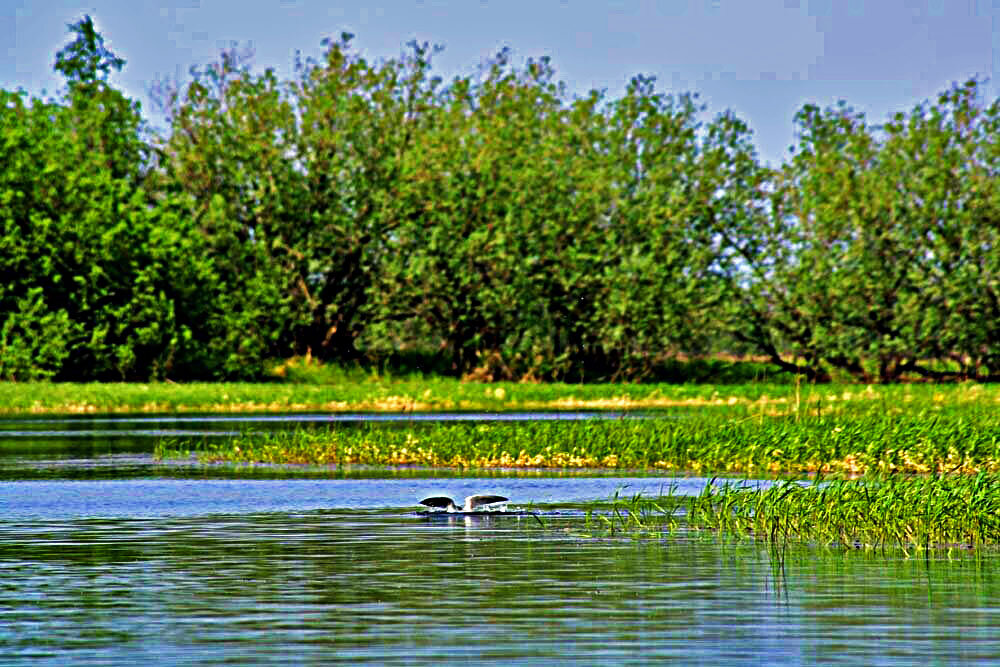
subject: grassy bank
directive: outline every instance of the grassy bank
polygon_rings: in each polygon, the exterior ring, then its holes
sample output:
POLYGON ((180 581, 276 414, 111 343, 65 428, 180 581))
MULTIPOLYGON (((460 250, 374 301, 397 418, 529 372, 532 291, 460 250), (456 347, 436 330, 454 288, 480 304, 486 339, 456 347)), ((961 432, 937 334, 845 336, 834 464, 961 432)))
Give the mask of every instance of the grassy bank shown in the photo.
POLYGON ((673 533, 679 529, 715 531, 737 537, 759 539, 778 547, 800 542, 849 548, 874 549, 982 548, 1000 546, 1000 475, 982 473, 972 476, 875 476, 861 480, 817 480, 808 485, 786 480, 761 491, 742 483, 711 484, 697 497, 678 496, 615 498, 599 507, 602 511, 588 516, 589 525, 609 531, 640 536, 673 533))
POLYGON ((560 410, 583 409, 631 410, 681 407, 744 407, 748 414, 827 414, 875 404, 889 412, 911 412, 916 409, 961 405, 1000 407, 1000 387, 977 385, 902 385, 882 386, 766 384, 578 384, 476 383, 447 378, 404 377, 396 378, 363 375, 334 378, 323 384, 287 383, 152 383, 0 383, 0 414, 47 414, 177 412, 414 411, 466 410, 497 411, 546 409, 560 410))
MULTIPOLYGON (((724 388, 699 385, 591 385, 488 383, 466 383, 447 378, 387 379, 371 378, 320 384, 252 383, 130 384, 0 383, 0 412, 8 414, 184 412, 240 412, 363 411, 396 412, 461 410, 503 411, 530 409, 628 409, 664 407, 687 404, 698 405, 722 404, 730 400, 755 400, 768 391, 765 385, 760 390, 740 386, 724 388)), ((770 392, 785 390, 779 386, 770 392)))
MULTIPOLYGON (((820 472, 851 477, 871 472, 926 473, 1000 471, 1000 413, 989 398, 958 400, 963 395, 956 388, 948 401, 933 394, 893 404, 868 399, 832 401, 797 410, 791 402, 733 402, 723 399, 720 405, 678 407, 655 419, 614 419, 577 421, 410 423, 388 426, 375 424, 319 430, 246 435, 222 442, 206 442, 197 449, 201 458, 211 461, 318 464, 405 464, 464 467, 637 468, 736 474, 766 475, 820 472)), ((181 442, 163 442, 157 452, 162 456, 186 455, 181 442)))

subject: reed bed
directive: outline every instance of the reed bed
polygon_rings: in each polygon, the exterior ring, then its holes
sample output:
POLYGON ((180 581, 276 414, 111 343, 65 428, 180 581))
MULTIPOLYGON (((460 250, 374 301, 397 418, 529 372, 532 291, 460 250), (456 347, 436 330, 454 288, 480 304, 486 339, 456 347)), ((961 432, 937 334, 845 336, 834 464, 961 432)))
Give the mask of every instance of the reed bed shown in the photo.
MULTIPOLYGON (((408 423, 392 425, 378 424, 258 434, 250 433, 228 440, 197 443, 193 449, 204 461, 321 464, 422 465, 426 466, 655 469, 702 473, 767 476, 812 473, 849 477, 872 473, 971 473, 1000 471, 1000 410, 953 405, 943 409, 897 414, 877 406, 841 413, 830 411, 824 416, 751 416, 742 408, 674 410, 665 416, 641 419, 592 419, 577 421, 408 423)), ((188 442, 166 440, 156 450, 160 457, 185 456, 192 448, 188 442)))
POLYGON ((1000 475, 981 473, 976 475, 890 476, 881 475, 855 480, 815 480, 808 484, 786 479, 762 490, 751 480, 708 485, 698 497, 682 497, 670 493, 658 498, 613 498, 603 512, 588 514, 588 524, 622 534, 642 536, 674 533, 680 530, 707 530, 739 537, 753 537, 780 549, 791 543, 806 543, 866 550, 954 548, 975 549, 1000 546, 1000 475))

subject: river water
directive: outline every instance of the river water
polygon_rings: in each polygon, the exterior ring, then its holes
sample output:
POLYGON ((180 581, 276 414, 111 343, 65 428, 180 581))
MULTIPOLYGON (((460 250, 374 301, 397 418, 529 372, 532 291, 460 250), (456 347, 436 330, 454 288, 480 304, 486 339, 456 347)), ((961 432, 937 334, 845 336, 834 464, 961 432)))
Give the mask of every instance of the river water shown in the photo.
POLYGON ((672 483, 678 493, 697 493, 707 481, 700 478, 497 471, 474 478, 436 470, 210 466, 154 461, 150 455, 156 433, 225 434, 232 420, 153 420, 0 420, 0 664, 272 664, 333 663, 410 664, 585 664, 678 662, 685 664, 994 664, 1000 661, 1000 561, 994 553, 877 554, 811 547, 790 548, 781 559, 764 545, 687 532, 655 539, 624 538, 586 520, 573 503, 621 493, 655 493, 672 483), (419 498, 443 493, 458 498, 473 492, 501 493, 539 516, 427 517, 416 513, 419 498))

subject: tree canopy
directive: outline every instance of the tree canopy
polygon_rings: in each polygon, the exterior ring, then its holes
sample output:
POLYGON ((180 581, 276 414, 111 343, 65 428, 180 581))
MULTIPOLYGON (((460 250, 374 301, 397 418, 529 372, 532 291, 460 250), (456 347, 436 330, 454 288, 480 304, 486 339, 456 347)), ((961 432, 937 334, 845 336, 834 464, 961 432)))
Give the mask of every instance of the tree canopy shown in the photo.
POLYGON ((355 49, 349 33, 326 41, 320 59, 299 59, 289 80, 253 67, 249 54, 233 48, 159 92, 169 127, 160 137, 149 130, 140 105, 110 84, 110 74, 124 67, 87 16, 69 26, 72 39, 54 59, 68 86, 57 100, 30 99, 24 92, 0 91, 0 379, 254 378, 262 376, 269 361, 301 353, 336 363, 405 361, 436 371, 487 379, 642 380, 678 358, 715 354, 751 354, 817 381, 847 376, 862 380, 1000 378, 1000 100, 986 101, 983 82, 972 79, 877 125, 844 103, 827 109, 806 103, 796 116, 796 142, 788 161, 775 170, 759 164, 749 125, 728 110, 709 118, 694 94, 661 92, 651 77, 635 76, 618 99, 599 91, 571 97, 547 57, 519 65, 505 48, 475 74, 443 81, 432 68, 437 47, 412 42, 399 57, 369 62, 355 49))

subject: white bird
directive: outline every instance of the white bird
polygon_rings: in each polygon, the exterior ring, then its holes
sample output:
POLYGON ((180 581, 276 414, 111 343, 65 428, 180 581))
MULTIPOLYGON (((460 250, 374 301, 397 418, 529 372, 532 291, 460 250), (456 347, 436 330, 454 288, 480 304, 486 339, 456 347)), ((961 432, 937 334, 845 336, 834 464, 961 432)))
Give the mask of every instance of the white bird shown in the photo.
POLYGON ((442 508, 449 512, 457 512, 461 511, 468 512, 474 511, 478 508, 508 501, 508 498, 496 495, 473 495, 465 498, 463 507, 458 507, 450 497, 430 497, 420 501, 420 504, 430 507, 438 508, 442 508))

